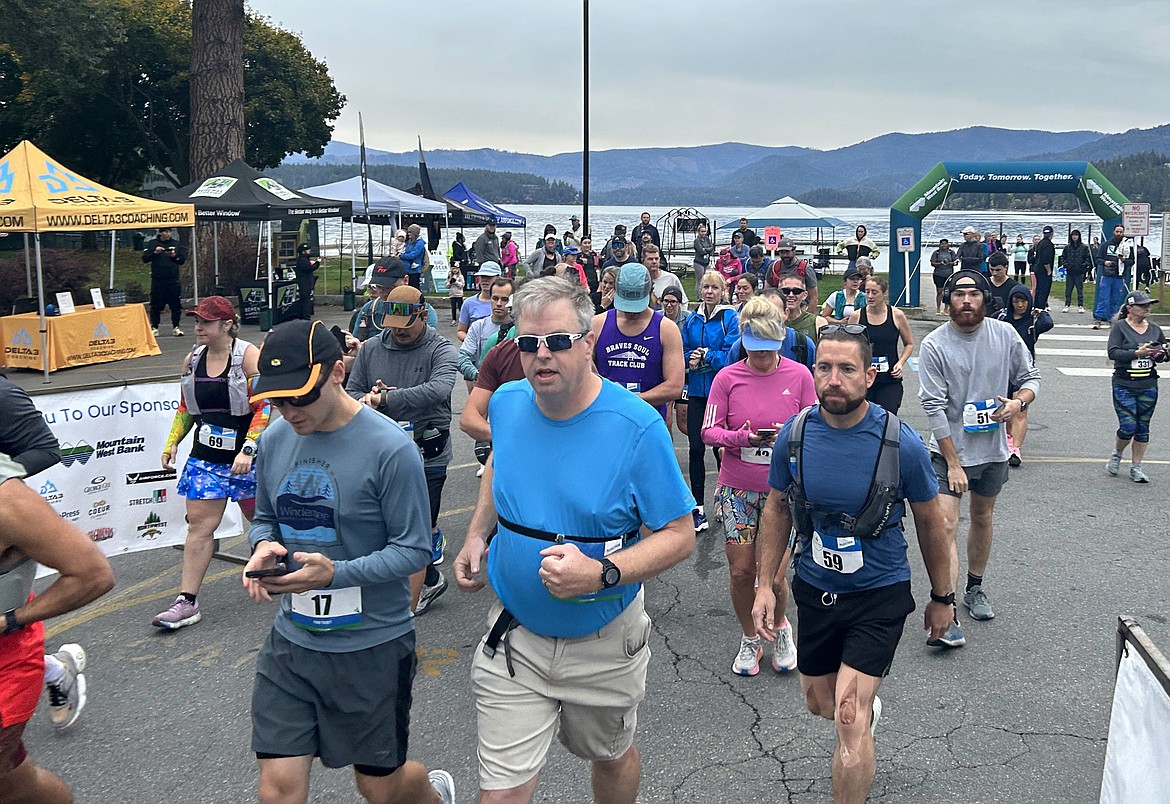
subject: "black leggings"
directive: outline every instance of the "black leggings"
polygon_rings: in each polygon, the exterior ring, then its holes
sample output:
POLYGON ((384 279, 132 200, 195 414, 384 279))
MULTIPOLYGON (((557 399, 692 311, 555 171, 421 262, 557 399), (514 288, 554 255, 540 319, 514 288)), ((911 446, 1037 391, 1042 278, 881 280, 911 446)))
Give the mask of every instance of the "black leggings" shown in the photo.
POLYGON ((691 490, 698 506, 703 506, 705 498, 705 453, 706 447, 701 437, 701 430, 707 402, 707 397, 691 397, 687 399, 687 432, 689 448, 688 465, 691 490))
POLYGON ((1066 273, 1065 306, 1071 306, 1071 301, 1074 287, 1075 288, 1078 301, 1078 306, 1084 307, 1084 291, 1085 273, 1082 272, 1078 273, 1066 273))
POLYGON ((1017 282, 1023 282, 1024 278, 1028 272, 1028 266, 1026 261, 1014 261, 1014 277, 1017 282))
POLYGON ((463 297, 450 297, 450 303, 452 316, 452 320, 457 320, 463 303, 463 297))
POLYGON ((896 382, 876 383, 868 389, 867 400, 877 404, 890 413, 897 414, 903 399, 903 384, 900 380, 896 382))
POLYGON ((182 312, 180 296, 181 287, 178 282, 156 282, 152 284, 150 298, 150 311, 149 315, 152 327, 158 329, 164 308, 170 306, 172 326, 178 328, 181 321, 182 312))

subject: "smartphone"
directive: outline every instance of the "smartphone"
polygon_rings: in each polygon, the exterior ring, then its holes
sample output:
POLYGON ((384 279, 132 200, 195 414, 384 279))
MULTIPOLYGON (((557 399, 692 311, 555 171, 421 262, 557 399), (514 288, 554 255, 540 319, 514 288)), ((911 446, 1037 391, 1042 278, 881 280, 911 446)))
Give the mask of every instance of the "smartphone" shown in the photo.
POLYGON ((251 578, 259 578, 281 576, 291 572, 290 566, 286 563, 278 563, 275 567, 246 571, 244 577, 251 578))
POLYGON ((762 428, 758 430, 757 429, 756 434, 762 438, 773 438, 778 434, 778 430, 771 428, 762 428))

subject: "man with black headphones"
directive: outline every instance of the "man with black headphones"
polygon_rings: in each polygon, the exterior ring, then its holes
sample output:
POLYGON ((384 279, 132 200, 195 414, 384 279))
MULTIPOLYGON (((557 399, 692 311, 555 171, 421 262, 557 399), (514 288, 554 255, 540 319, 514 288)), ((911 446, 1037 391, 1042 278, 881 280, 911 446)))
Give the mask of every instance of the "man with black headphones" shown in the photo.
MULTIPOLYGON (((1035 400, 1040 384, 1040 372, 1034 367, 1026 346, 1011 326, 987 316, 993 294, 988 278, 979 271, 961 270, 951 275, 943 289, 943 302, 949 306, 950 321, 928 334, 923 340, 919 357, 920 398, 931 429, 930 448, 939 486, 941 506, 949 535, 957 586, 959 561, 956 541, 961 496, 971 491, 970 524, 967 543, 968 575, 963 601, 975 620, 989 620, 995 616, 982 585, 992 543, 992 519, 996 499, 1008 476, 1008 449, 1005 423, 1026 409, 1035 400), (1010 399, 1003 396, 1009 387, 1019 389, 1010 399)), ((927 642, 934 646, 957 647, 966 643, 957 615, 943 637, 927 642)))

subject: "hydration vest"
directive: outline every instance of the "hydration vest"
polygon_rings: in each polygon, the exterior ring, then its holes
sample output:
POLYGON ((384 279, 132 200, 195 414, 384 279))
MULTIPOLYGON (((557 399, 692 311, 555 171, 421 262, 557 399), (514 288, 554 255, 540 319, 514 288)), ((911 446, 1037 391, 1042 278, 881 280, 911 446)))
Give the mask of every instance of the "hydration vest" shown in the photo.
MULTIPOLYGON (((236 337, 233 341, 227 380, 230 403, 230 415, 235 416, 250 415, 252 410, 248 394, 248 380, 243 369, 243 357, 250 343, 236 337)), ((207 346, 197 346, 192 352, 190 360, 179 381, 188 412, 195 417, 201 415, 195 392, 195 370, 202 355, 206 350, 207 346)))
POLYGON ((876 538, 887 526, 893 507, 902 497, 900 493, 900 461, 899 457, 900 421, 893 413, 887 412, 880 446, 869 491, 861 511, 854 515, 821 507, 809 502, 804 492, 803 477, 803 437, 807 417, 815 406, 810 406, 797 415, 789 434, 787 449, 790 471, 793 481, 787 492, 791 515, 797 535, 810 540, 818 523, 825 523, 835 528, 839 527, 855 538, 876 538))

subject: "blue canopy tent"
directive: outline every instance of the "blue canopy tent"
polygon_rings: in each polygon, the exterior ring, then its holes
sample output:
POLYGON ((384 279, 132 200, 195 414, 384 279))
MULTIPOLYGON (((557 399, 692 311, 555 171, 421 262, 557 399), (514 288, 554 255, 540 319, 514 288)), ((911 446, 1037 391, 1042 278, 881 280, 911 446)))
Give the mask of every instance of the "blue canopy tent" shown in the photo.
POLYGON ((511 227, 518 227, 524 229, 524 242, 526 247, 526 221, 525 217, 509 211, 490 202, 478 196, 463 184, 459 182, 444 194, 444 198, 461 206, 467 207, 474 211, 489 216, 495 220, 498 226, 511 227))

